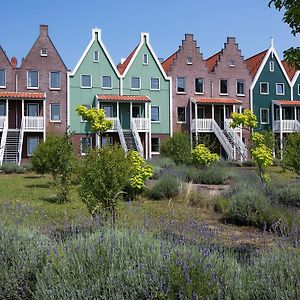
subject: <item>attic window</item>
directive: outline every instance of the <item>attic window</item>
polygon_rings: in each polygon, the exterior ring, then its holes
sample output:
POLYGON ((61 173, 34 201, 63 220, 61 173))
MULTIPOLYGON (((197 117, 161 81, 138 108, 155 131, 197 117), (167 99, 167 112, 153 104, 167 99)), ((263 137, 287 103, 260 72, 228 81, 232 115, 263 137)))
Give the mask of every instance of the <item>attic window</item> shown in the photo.
POLYGON ((270 72, 274 72, 274 61, 270 61, 269 67, 270 71, 270 72))
POLYGON ((48 56, 48 52, 46 48, 42 48, 40 52, 40 56, 47 57, 48 56))
POLYGON ((143 55, 143 63, 144 65, 148 65, 148 55, 149 54, 145 53, 143 55))
POLYGON ((99 51, 94 51, 94 55, 93 60, 95 62, 99 62, 99 51))
POLYGON ((187 57, 186 62, 189 66, 190 65, 192 64, 192 57, 187 57))
POLYGON ((231 67, 235 67, 235 60, 230 60, 229 65, 231 67))

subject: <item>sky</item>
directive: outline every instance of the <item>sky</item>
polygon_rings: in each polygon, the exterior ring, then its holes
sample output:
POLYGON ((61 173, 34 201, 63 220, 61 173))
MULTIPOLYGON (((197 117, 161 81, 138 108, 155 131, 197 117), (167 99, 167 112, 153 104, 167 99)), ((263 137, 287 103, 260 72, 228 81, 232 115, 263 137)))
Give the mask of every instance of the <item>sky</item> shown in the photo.
POLYGON ((129 54, 139 42, 141 32, 150 32, 150 43, 157 56, 165 59, 177 50, 183 39, 185 33, 192 33, 205 59, 209 57, 223 48, 228 36, 234 36, 244 57, 247 58, 268 48, 273 36, 275 48, 281 57, 284 50, 300 44, 299 36, 294 37, 290 32, 290 28, 282 21, 283 13, 268 7, 268 0, 171 0, 154 0, 150 1, 136 0, 110 0, 50 0, 46 1, 34 0, 1 0, 1 9, 0 28, 0 44, 5 51, 8 57, 16 56, 19 62, 26 56, 38 35, 40 24, 47 24, 50 38, 59 52, 67 67, 72 71, 91 39, 92 29, 96 27, 102 29, 102 39, 115 64, 119 63, 121 59, 129 54))

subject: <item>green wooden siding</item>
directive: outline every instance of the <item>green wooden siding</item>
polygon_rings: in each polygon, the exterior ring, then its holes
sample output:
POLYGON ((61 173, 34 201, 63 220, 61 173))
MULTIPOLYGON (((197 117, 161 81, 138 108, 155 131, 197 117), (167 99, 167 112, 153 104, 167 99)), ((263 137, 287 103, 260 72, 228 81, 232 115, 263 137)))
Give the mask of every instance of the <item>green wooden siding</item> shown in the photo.
POLYGON ((294 95, 293 99, 296 100, 300 100, 299 89, 298 85, 300 85, 300 75, 298 75, 298 77, 294 85, 293 90, 293 97, 294 95))

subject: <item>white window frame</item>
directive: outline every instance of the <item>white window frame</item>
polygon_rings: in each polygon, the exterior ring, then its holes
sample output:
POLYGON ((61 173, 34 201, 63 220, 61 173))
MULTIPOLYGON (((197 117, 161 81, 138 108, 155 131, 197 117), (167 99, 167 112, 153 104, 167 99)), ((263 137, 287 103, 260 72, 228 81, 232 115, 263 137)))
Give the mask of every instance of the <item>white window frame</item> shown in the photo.
POLYGON ((30 157, 33 155, 33 151, 32 153, 29 153, 29 140, 32 139, 38 140, 37 141, 37 147, 39 143, 39 137, 37 136, 30 136, 28 137, 27 138, 27 156, 30 157))
POLYGON ((147 53, 143 53, 143 65, 148 65, 149 63, 149 58, 147 53))
POLYGON ((61 90, 61 72, 59 71, 50 71, 49 74, 49 89, 52 90, 61 90), (58 89, 57 87, 51 87, 51 74, 54 73, 59 73, 59 85, 58 89))
POLYGON ((0 71, 4 71, 4 85, 0 85, 0 88, 6 88, 6 70, 5 69, 1 69, 0 71))
POLYGON ((300 95, 300 84, 298 84, 298 95, 300 95))
POLYGON ((61 123, 61 104, 59 103, 50 103, 49 109, 50 111, 50 122, 53 123, 61 123), (53 120, 52 117, 52 107, 54 106, 59 106, 59 120, 53 120))
MULTIPOLYGON (((93 108, 92 107, 92 105, 88 104, 80 104, 82 105, 89 109, 93 108)), ((87 123, 88 121, 82 118, 84 117, 80 116, 81 123, 87 123)))
POLYGON ((245 96, 245 80, 239 79, 237 79, 236 82, 236 95, 239 96, 245 96), (238 91, 238 82, 243 82, 243 87, 244 93, 243 94, 239 94, 238 91))
POLYGON ((111 90, 113 87, 113 80, 112 76, 108 75, 103 75, 101 78, 101 85, 102 89, 107 89, 111 90), (103 84, 103 78, 106 77, 110 77, 111 85, 110 87, 104 87, 103 84))
POLYGON ((88 89, 92 88, 92 75, 88 74, 81 74, 80 77, 80 88, 84 89, 88 89), (90 86, 82 86, 82 76, 90 76, 91 81, 90 86))
POLYGON ((260 123, 263 124, 269 124, 270 120, 269 109, 267 108, 260 108, 260 123), (267 122, 263 122, 262 119, 262 113, 263 111, 267 111, 267 122))
POLYGON ((131 78, 130 76, 130 89, 133 90, 141 90, 141 77, 136 76, 132 76, 131 78), (133 88, 132 85, 132 79, 133 79, 136 78, 139 80, 139 87, 137 88, 133 88))
POLYGON ((186 123, 186 107, 181 106, 177 106, 179 107, 176 107, 176 119, 178 124, 185 124, 186 123), (178 118, 178 108, 184 108, 184 119, 185 121, 179 121, 178 118))
POLYGON ((101 110, 102 108, 105 112, 106 117, 108 118, 112 118, 113 116, 114 111, 113 110, 113 105, 111 104, 102 104, 101 106, 101 110), (110 107, 112 114, 112 116, 110 116, 106 115, 106 111, 105 111, 104 107, 110 107))
POLYGON ((151 149, 151 154, 157 155, 155 154, 160 154, 160 148, 161 142, 159 137, 152 137, 151 140, 151 147, 150 151, 151 149), (152 144, 152 139, 158 139, 158 145, 159 151, 152 151, 152 146, 153 142, 152 144))
POLYGON ((190 56, 186 58, 186 64, 188 65, 192 65, 193 63, 193 57, 190 56))
MULTIPOLYGON (((29 106, 32 105, 37 106, 37 116, 36 116, 37 118, 40 114, 40 107, 39 103, 27 103, 26 106, 26 116, 29 116, 28 111, 29 113, 29 106)), ((33 115, 32 117, 34 117, 33 115)))
POLYGON ((228 79, 224 78, 221 78, 219 81, 219 94, 222 95, 228 95, 228 88, 229 84, 228 83, 228 79), (227 82, 227 86, 226 84, 227 88, 226 87, 227 91, 226 93, 222 93, 221 90, 221 82, 222 80, 227 82))
POLYGON ((180 77, 176 77, 176 93, 179 94, 186 94, 186 77, 184 77, 178 76, 180 77), (183 78, 184 80, 184 91, 178 91, 178 80, 179 78, 183 78))
POLYGON ((39 71, 35 70, 28 70, 27 73, 27 89, 39 89, 39 71), (37 86, 31 87, 33 86, 29 86, 29 72, 37 72, 37 86))
POLYGON ((158 77, 151 77, 150 80, 150 90, 157 91, 161 90, 160 89, 160 78, 158 77), (158 79, 158 88, 156 89, 157 88, 152 88, 152 79, 158 79))
POLYGON ((269 68, 270 72, 274 72, 275 68, 275 66, 274 61, 270 61, 269 64, 269 68))
POLYGON ((86 152, 82 152, 83 148, 82 150, 82 139, 89 139, 90 141, 90 145, 92 148, 92 137, 81 137, 80 140, 80 153, 83 157, 84 156, 88 153, 86 152))
POLYGON ((260 90, 259 90, 261 95, 269 95, 269 86, 269 82, 260 82, 260 90), (265 93, 262 92, 262 84, 267 84, 267 89, 268 91, 265 93))
POLYGON ((100 54, 98 50, 95 50, 93 53, 93 62, 98 63, 99 62, 99 58, 100 54), (97 54, 97 58, 96 56, 97 54))
POLYGON ((40 56, 43 57, 47 57, 48 55, 48 49, 44 48, 43 47, 40 51, 40 56))
POLYGON ((160 107, 158 106, 151 106, 151 109, 153 108, 158 108, 158 120, 156 120, 152 121, 152 110, 151 110, 151 114, 150 117, 151 123, 160 123, 160 107))
POLYGON ((194 79, 194 82, 195 94, 204 94, 204 78, 198 77, 194 79), (196 92, 196 80, 198 79, 202 79, 202 88, 203 92, 196 92))
POLYGON ((285 95, 285 84, 283 83, 276 83, 276 95, 285 95), (278 93, 277 91, 277 87, 280 85, 284 86, 283 87, 283 93, 278 93))

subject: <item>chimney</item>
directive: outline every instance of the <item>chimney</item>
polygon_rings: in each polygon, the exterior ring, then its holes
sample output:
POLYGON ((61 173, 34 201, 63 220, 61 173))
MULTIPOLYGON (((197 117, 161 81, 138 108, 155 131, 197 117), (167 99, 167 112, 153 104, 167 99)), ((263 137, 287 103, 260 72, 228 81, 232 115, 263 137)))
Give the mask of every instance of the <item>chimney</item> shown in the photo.
POLYGON ((44 35, 47 36, 48 34, 48 25, 40 25, 40 35, 44 35))
POLYGON ((17 67, 17 61, 16 57, 12 57, 11 60, 11 64, 14 69, 18 68, 17 67))

